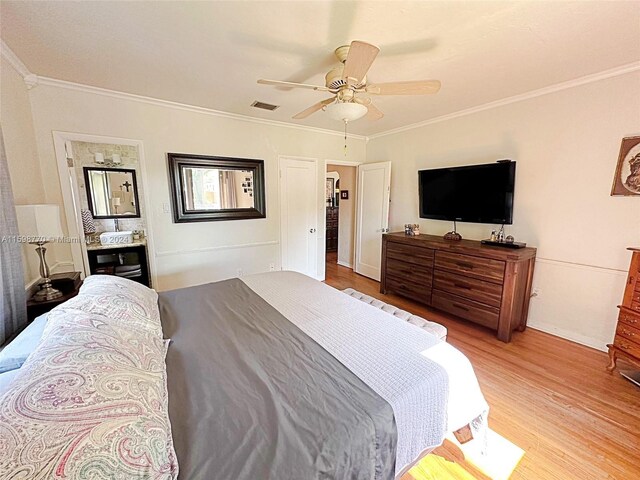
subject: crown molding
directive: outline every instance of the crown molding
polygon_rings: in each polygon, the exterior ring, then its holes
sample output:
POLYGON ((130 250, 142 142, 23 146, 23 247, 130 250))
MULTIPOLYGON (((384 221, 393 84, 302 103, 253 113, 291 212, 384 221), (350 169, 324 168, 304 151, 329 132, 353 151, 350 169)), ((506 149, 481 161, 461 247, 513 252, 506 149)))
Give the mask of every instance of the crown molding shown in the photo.
MULTIPOLYGON (((78 83, 55 79, 48 77, 38 76, 38 84, 70 90, 93 94, 169 108, 203 114, 218 117, 266 125, 290 128, 317 133, 327 134, 344 138, 344 132, 288 123, 288 122, 258 118, 245 115, 237 114, 176 102, 96 87, 78 83)), ((366 136, 351 134, 347 134, 347 138, 366 140, 366 136)))
POLYGON ((553 93, 571 88, 638 71, 640 71, 640 62, 634 62, 617 67, 564 82, 559 83, 546 87, 473 107, 405 126, 374 134, 368 136, 368 140, 374 139, 407 131, 461 117, 491 109, 515 103, 553 93))
POLYGON ((24 79, 33 75, 26 66, 19 58, 1 38, 0 40, 0 53, 10 64, 24 79))

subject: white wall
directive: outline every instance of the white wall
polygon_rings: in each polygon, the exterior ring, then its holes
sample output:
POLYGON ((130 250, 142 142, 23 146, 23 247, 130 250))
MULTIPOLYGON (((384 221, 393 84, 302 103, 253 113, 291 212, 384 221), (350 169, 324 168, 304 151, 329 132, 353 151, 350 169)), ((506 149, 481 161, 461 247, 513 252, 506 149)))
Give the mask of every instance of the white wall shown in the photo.
MULTIPOLYGON (((344 143, 339 133, 329 133, 230 118, 200 111, 136 100, 129 97, 104 95, 85 89, 73 89, 50 85, 40 85, 30 91, 39 156, 47 201, 63 205, 51 131, 62 131, 134 139, 143 141, 145 171, 142 180, 149 193, 148 217, 155 250, 158 290, 171 289, 236 276, 239 269, 245 274, 268 271, 270 263, 280 266, 278 186, 278 156, 307 157, 319 159, 342 157, 344 143), (166 152, 173 152, 265 159, 267 219, 174 224, 170 213, 163 210, 170 202, 166 152)), ((350 138, 348 160, 363 161, 365 156, 365 139, 350 138)), ((318 269, 320 278, 324 276, 323 252, 325 239, 319 234, 318 249, 318 269)), ((324 161, 318 161, 318 180, 324 182, 324 161)), ((318 197, 318 218, 322 218, 324 205, 318 197)))
MULTIPOLYGON (((517 161, 514 224, 505 228, 508 233, 538 249, 534 287, 540 289, 540 295, 532 300, 528 325, 601 349, 612 340, 617 316, 616 306, 621 300, 630 257, 626 247, 640 245, 640 198, 609 196, 622 137, 640 134, 640 73, 636 72, 571 88, 542 96, 401 132, 372 138, 367 145, 367 162, 392 160, 392 181, 390 223, 392 231, 401 230, 404 223, 420 223, 422 233, 442 235, 453 227, 449 222, 420 219, 418 211, 418 169, 491 162, 505 157, 517 161)), ((486 239, 494 226, 458 223, 458 231, 467 239, 486 239)))
MULTIPOLYGON (((38 160, 31 108, 27 88, 21 76, 2 55, 0 66, 0 119, 15 203, 17 205, 45 203, 45 198, 38 160)), ((22 250, 25 280, 26 285, 39 278, 39 262, 34 246, 24 245, 22 250)), ((46 255, 51 266, 56 262, 52 251, 46 255)))

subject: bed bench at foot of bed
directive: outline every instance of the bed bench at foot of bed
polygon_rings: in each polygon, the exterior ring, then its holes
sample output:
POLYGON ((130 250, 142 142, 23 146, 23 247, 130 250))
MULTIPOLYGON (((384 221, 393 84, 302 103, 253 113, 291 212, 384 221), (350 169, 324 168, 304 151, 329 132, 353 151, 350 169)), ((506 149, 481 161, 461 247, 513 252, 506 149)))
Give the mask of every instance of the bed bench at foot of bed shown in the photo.
POLYGON ((447 330, 443 325, 425 319, 377 299, 357 291, 351 288, 347 288, 342 292, 348 295, 359 300, 382 310, 422 329, 446 342, 447 330))

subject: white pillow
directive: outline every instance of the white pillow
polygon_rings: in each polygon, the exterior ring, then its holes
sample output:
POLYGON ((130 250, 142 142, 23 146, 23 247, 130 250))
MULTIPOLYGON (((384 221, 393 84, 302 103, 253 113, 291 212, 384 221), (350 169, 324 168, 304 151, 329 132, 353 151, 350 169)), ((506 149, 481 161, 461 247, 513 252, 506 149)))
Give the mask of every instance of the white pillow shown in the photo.
POLYGON ((19 373, 19 369, 15 369, 4 373, 0 373, 0 398, 7 391, 9 390, 9 386, 13 380, 17 375, 19 373))
POLYGON ((163 334, 160 320, 158 304, 158 295, 154 290, 134 281, 110 275, 92 275, 86 278, 77 296, 55 307, 50 314, 50 323, 67 314, 82 312, 86 314, 104 316, 114 321, 124 322, 130 327, 152 332, 161 338, 163 334))
POLYGON ((47 321, 48 313, 45 313, 37 318, 32 322, 13 340, 0 351, 0 373, 6 372, 20 368, 32 351, 34 351, 41 339, 47 321))

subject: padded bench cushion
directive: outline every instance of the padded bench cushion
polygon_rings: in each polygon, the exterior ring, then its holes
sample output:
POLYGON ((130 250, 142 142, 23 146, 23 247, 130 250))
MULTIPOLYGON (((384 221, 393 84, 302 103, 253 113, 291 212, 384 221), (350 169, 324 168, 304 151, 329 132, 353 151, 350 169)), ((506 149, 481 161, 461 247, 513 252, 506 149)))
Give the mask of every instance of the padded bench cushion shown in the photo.
POLYGON ((384 311, 401 319, 419 327, 446 342, 447 328, 440 324, 426 320, 423 318, 412 314, 408 312, 357 291, 351 288, 347 288, 342 292, 348 295, 384 311))

